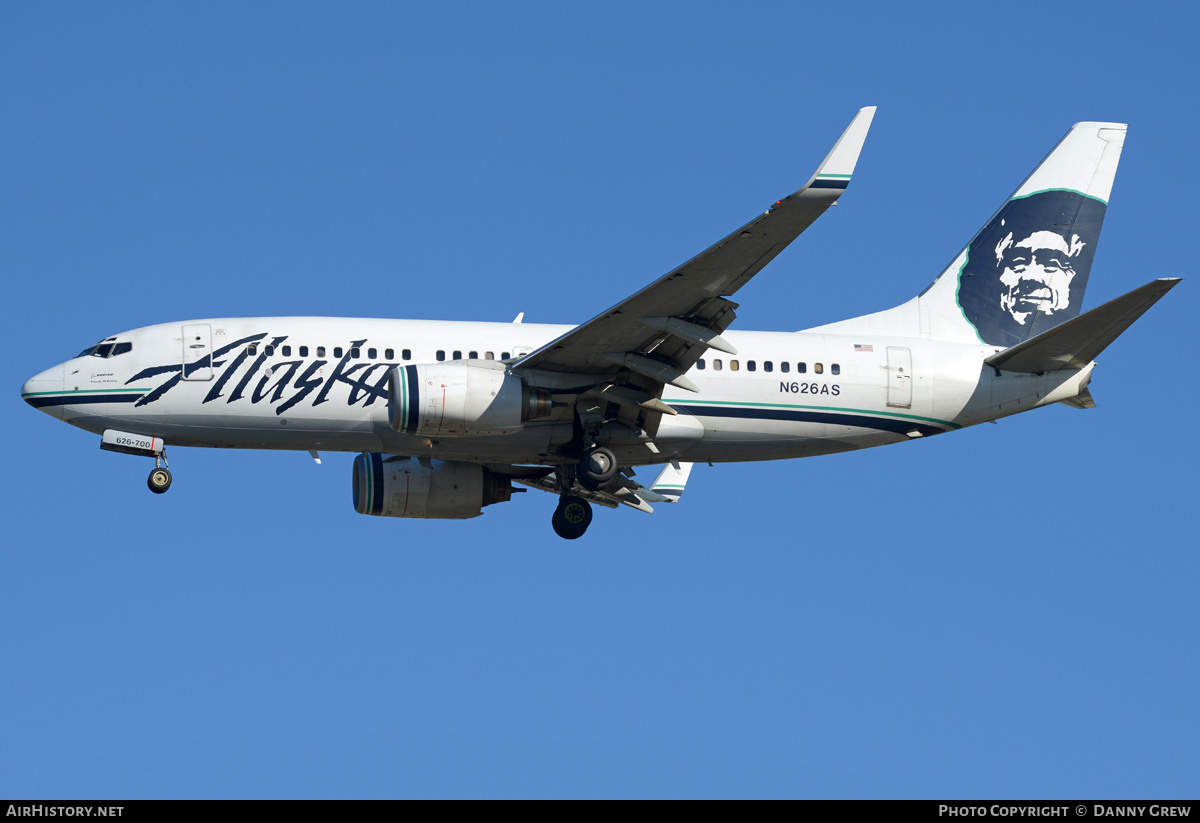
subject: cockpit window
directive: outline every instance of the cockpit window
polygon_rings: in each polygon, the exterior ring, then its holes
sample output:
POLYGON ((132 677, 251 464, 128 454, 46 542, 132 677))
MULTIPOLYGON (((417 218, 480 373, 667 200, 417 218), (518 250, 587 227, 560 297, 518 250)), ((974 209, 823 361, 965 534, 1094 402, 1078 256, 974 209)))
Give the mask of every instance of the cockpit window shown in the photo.
POLYGON ((132 343, 128 342, 117 343, 109 342, 101 342, 90 347, 79 353, 76 357, 93 356, 104 358, 108 358, 127 353, 132 350, 132 343))

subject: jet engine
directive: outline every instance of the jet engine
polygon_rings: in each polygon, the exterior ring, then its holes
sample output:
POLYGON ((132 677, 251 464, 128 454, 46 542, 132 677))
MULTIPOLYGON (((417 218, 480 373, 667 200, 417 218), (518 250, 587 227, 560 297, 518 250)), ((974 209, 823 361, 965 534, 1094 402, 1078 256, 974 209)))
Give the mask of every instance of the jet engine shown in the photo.
POLYGON ((353 500, 357 513, 380 516, 447 519, 465 519, 479 516, 483 506, 510 500, 513 490, 508 477, 491 472, 476 464, 383 455, 378 453, 363 453, 355 458, 353 470, 353 500))
POLYGON ((389 375, 388 413, 391 428, 399 432, 429 437, 511 434, 520 431, 526 421, 549 416, 552 404, 549 392, 529 387, 518 377, 508 372, 503 364, 493 361, 472 360, 422 365, 398 366, 389 375))

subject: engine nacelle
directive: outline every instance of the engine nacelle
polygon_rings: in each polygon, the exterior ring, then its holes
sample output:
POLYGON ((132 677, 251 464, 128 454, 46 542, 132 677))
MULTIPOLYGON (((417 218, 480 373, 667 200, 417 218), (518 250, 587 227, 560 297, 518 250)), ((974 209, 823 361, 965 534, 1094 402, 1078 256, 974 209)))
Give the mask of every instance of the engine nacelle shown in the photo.
POLYGON ((512 488, 509 478, 489 472, 477 464, 382 455, 378 453, 363 453, 355 458, 353 470, 353 498, 356 511, 361 514, 396 517, 451 519, 464 519, 480 516, 482 507, 499 502, 506 502, 511 498, 512 488))
POLYGON ((520 378, 508 372, 503 364, 494 361, 471 360, 434 364, 398 366, 389 375, 388 413, 391 428, 398 432, 428 437, 467 436, 510 434, 520 431, 525 421, 548 416, 551 410, 551 399, 548 391, 529 388, 520 378))

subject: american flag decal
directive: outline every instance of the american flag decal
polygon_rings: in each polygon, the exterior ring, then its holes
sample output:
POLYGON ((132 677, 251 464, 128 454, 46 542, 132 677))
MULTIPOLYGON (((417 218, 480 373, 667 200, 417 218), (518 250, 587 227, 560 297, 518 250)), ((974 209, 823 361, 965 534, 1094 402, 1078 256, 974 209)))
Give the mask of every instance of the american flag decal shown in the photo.
POLYGON ((873 352, 874 350, 872 344, 854 344, 854 352, 873 352))

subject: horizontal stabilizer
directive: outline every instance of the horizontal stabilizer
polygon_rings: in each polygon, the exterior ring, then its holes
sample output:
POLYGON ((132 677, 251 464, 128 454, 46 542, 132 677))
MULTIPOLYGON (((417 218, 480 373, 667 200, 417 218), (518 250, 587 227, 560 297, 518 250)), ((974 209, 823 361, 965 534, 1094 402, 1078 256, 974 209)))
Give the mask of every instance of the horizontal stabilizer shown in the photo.
POLYGON ((1179 282, 1179 278, 1160 278, 986 359, 987 364, 996 368, 1018 373, 1043 373, 1066 369, 1080 369, 1085 367, 1147 310, 1179 282))

